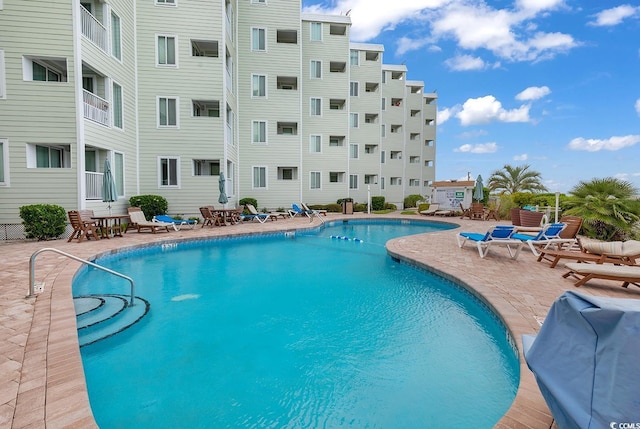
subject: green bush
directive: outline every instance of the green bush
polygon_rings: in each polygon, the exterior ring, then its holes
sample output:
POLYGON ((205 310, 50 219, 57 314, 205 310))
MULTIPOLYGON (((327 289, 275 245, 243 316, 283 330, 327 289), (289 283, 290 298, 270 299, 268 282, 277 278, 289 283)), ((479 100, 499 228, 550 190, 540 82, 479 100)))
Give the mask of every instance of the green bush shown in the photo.
POLYGON ((430 207, 430 204, 427 203, 423 203, 418 205, 418 210, 416 211, 420 212, 426 210, 430 207))
POLYGON ((393 210, 393 211, 397 210, 397 206, 395 204, 389 203, 385 203, 384 205, 384 209, 387 210, 393 210))
POLYGON ((367 204, 361 203, 354 203, 353 208, 354 212, 366 212, 367 210, 367 204))
POLYGON ((250 204, 257 208, 258 206, 258 204, 257 199, 256 199, 248 197, 246 198, 242 198, 239 202, 239 204, 243 206, 247 204, 250 204))
POLYGON ((332 203, 330 204, 326 204, 324 207, 325 210, 327 210, 327 212, 337 213, 341 213, 342 211, 342 206, 339 204, 332 203))
POLYGON ((375 211, 377 210, 381 210, 385 209, 385 197, 383 196, 374 196, 372 197, 371 198, 371 209, 375 211))
POLYGON ((511 195, 511 199, 512 201, 516 206, 521 208, 527 205, 533 205, 534 193, 516 192, 512 194, 511 195))
POLYGON ((131 206, 140 208, 143 212, 147 220, 151 220, 154 216, 159 215, 166 214, 168 209, 168 202, 164 197, 156 195, 141 195, 130 197, 129 202, 131 206))
POLYGON ((46 204, 34 204, 36 205, 23 206, 19 208, 20 214, 23 222, 26 238, 36 238, 40 241, 59 237, 66 231, 66 212, 64 208, 58 205, 46 204))
POLYGON ((413 194, 404 198, 404 208, 416 207, 417 206, 417 202, 423 200, 423 196, 417 194, 413 194))

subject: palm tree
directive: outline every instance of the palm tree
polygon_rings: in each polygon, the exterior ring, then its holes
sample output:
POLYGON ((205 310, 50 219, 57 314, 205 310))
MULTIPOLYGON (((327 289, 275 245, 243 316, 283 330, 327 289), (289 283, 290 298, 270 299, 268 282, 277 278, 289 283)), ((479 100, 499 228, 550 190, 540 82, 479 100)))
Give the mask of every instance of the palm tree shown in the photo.
POLYGON ((570 191, 571 197, 565 204, 569 209, 564 213, 582 217, 584 221, 583 228, 585 234, 590 237, 606 240, 623 240, 629 238, 633 225, 640 221, 640 202, 636 197, 638 190, 629 182, 610 177, 602 179, 594 179, 588 182, 581 181, 570 191))
POLYGON ((489 179, 488 184, 490 190, 501 190, 502 193, 511 194, 525 191, 534 192, 543 192, 548 190, 542 183, 541 174, 533 170, 529 170, 530 166, 526 165, 515 167, 509 165, 505 165, 502 170, 497 170, 492 173, 489 179))

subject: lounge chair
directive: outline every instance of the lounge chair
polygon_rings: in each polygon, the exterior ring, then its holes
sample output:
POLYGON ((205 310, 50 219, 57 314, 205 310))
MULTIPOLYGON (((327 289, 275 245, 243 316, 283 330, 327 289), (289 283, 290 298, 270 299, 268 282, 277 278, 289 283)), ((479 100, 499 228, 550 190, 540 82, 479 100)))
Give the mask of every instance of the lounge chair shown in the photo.
POLYGON ((155 222, 173 223, 178 231, 183 226, 187 226, 191 228, 189 229, 194 229, 198 221, 191 219, 187 220, 181 219, 176 219, 170 216, 166 215, 157 215, 151 220, 155 222))
POLYGON ((288 210, 290 217, 300 216, 298 215, 310 217, 314 214, 311 210, 305 210, 299 207, 297 204, 293 203, 292 205, 292 209, 288 210))
POLYGON ((430 216, 434 216, 435 214, 439 209, 439 203, 431 203, 427 209, 419 212, 421 215, 430 216))
POLYGON ((488 252, 489 248, 493 245, 502 245, 506 246, 511 258, 516 260, 524 243, 523 241, 511 238, 515 231, 515 227, 511 225, 502 225, 490 228, 485 234, 469 232, 459 232, 456 236, 458 245, 461 249, 466 241, 470 241, 475 242, 479 253, 480 257, 484 258, 488 252))
POLYGON ((302 208, 308 212, 312 212, 317 215, 321 215, 326 216, 327 214, 327 210, 322 210, 310 209, 305 203, 301 203, 302 208))
POLYGON ((245 206, 249 212, 249 215, 241 214, 240 216, 242 220, 256 220, 261 223, 265 223, 268 219, 273 221, 277 220, 278 215, 267 213, 259 213, 255 207, 251 204, 246 204, 245 206))
POLYGON ((73 228, 73 231, 67 242, 71 242, 74 238, 78 240, 78 243, 82 242, 85 238, 89 239, 92 237, 97 240, 101 239, 100 238, 98 232, 98 227, 96 221, 86 221, 82 219, 80 213, 74 210, 68 212, 68 216, 70 223, 73 228))
POLYGON ((554 268, 560 260, 565 259, 574 260, 578 262, 605 263, 611 263, 627 265, 638 265, 640 257, 640 242, 635 240, 608 242, 589 241, 585 242, 578 240, 579 250, 569 250, 549 248, 543 248, 539 250, 538 261, 547 260, 551 262, 550 268, 554 268))
POLYGON ((536 235, 531 235, 520 233, 513 234, 512 238, 521 240, 527 244, 535 256, 540 256, 539 248, 543 247, 547 248, 553 244, 559 245, 560 247, 565 244, 572 245, 577 242, 575 238, 561 238, 560 233, 566 228, 566 224, 562 223, 546 224, 536 235))
POLYGON ((622 287, 626 288, 630 284, 640 287, 640 266, 617 265, 611 264, 595 264, 573 263, 568 263, 564 265, 569 271, 563 275, 564 278, 573 277, 579 280, 573 285, 577 287, 584 285, 587 282, 594 279, 603 279, 619 281, 623 282, 622 287))
POLYGON ((138 232, 142 232, 144 230, 148 230, 154 234, 158 231, 164 230, 168 232, 170 227, 176 231, 178 230, 175 224, 171 223, 161 222, 147 221, 143 212, 139 207, 128 207, 128 211, 131 222, 136 228, 138 232))

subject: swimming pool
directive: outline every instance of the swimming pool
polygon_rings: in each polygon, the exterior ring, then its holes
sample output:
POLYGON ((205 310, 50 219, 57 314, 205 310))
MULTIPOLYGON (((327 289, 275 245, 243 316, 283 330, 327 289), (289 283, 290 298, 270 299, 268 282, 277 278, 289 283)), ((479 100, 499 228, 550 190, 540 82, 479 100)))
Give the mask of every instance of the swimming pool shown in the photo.
MULTIPOLYGON (((519 364, 501 322, 468 293, 450 282, 388 258, 383 245, 391 237, 430 231, 443 227, 414 222, 385 221, 373 224, 349 221, 311 232, 283 233, 262 237, 188 242, 118 253, 97 262, 135 278, 138 294, 151 302, 151 311, 142 321, 122 334, 81 349, 92 409, 100 427, 450 427, 460 425, 491 428, 507 410, 516 394, 519 364)), ((92 269, 85 269, 74 280, 74 294, 126 291, 126 284, 92 269)))

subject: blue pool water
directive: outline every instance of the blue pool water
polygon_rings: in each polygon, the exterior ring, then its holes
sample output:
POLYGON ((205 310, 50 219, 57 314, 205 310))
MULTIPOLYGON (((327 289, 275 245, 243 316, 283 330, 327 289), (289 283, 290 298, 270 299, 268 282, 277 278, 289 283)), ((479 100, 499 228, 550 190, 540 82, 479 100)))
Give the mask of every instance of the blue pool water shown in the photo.
MULTIPOLYGON (((279 234, 266 237, 192 242, 116 254, 95 261, 135 278, 137 294, 150 302, 150 313, 138 324, 120 334, 81 349, 92 409, 100 428, 332 428, 336 427, 379 428, 492 427, 507 410, 516 394, 519 375, 518 362, 502 323, 471 295, 450 282, 394 260, 387 256, 384 244, 389 238, 443 229, 435 224, 389 222, 370 224, 350 220, 310 233, 297 233, 292 238, 279 234), (359 238, 362 242, 331 237, 359 238)), ((94 269, 83 269, 74 281, 74 295, 104 293, 127 293, 129 283, 94 269)))

